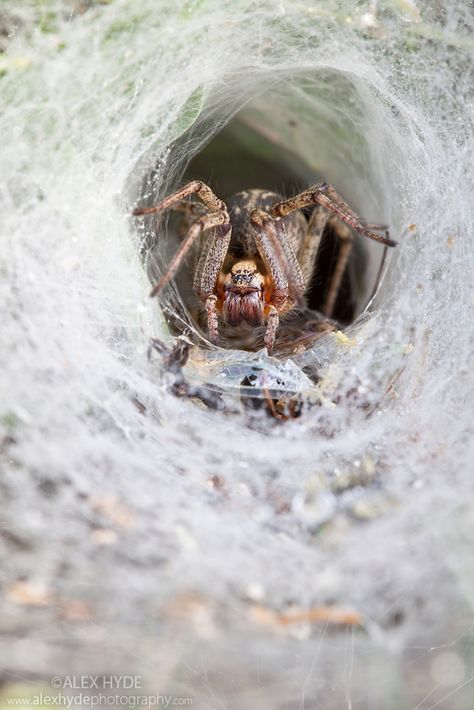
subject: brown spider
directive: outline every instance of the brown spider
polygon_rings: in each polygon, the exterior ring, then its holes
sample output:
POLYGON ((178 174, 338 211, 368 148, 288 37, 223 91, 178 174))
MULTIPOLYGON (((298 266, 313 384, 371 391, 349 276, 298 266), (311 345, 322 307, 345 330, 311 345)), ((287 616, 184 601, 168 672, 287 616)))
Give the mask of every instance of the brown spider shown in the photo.
POLYGON ((154 297, 169 283, 194 243, 200 238, 200 251, 194 271, 193 291, 206 307, 209 338, 215 343, 218 338, 218 315, 228 324, 237 327, 256 327, 266 324, 264 341, 268 352, 272 352, 280 318, 298 305, 304 305, 304 295, 309 285, 326 224, 329 220, 340 240, 339 252, 322 312, 327 318, 331 317, 354 238, 351 230, 391 247, 397 243, 389 239, 386 225, 365 223, 342 199, 331 185, 322 182, 287 200, 275 193, 257 189, 237 193, 227 200, 228 208, 203 181, 194 180, 154 206, 135 209, 133 215, 138 216, 174 209, 195 217, 182 243, 162 277, 149 294, 154 297), (203 202, 198 204, 184 199, 195 193, 203 202), (308 220, 300 210, 316 205, 308 220))

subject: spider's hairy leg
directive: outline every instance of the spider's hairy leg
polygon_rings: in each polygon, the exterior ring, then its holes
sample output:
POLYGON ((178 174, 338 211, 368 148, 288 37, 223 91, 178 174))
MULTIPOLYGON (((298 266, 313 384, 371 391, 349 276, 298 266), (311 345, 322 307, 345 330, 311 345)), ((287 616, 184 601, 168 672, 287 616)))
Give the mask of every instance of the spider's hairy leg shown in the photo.
POLYGON ((195 272, 193 284, 193 291, 205 305, 207 316, 208 331, 211 342, 216 342, 218 338, 218 330, 216 285, 228 251, 232 233, 230 222, 225 222, 208 233, 204 247, 199 258, 195 272))
POLYGON ((388 229, 389 229, 388 225, 381 223, 370 223, 365 220, 361 218, 360 217, 360 222, 362 223, 365 228, 372 230, 380 231, 384 231, 387 233, 386 235, 388 239, 388 229))
MULTIPOLYGON (((371 230, 388 232, 388 227, 386 224, 374 223, 370 223, 358 216, 356 212, 347 204, 331 185, 327 183, 323 183, 320 189, 324 189, 324 193, 337 205, 343 210, 364 226, 365 229, 371 230)), ((386 235, 388 240, 388 233, 386 235)))
POLYGON ((206 215, 191 226, 186 239, 181 246, 161 280, 153 289, 150 295, 155 295, 170 281, 189 248, 202 231, 211 228, 208 238, 209 246, 202 253, 194 276, 193 290, 205 304, 209 337, 212 342, 216 342, 218 338, 217 296, 215 292, 217 279, 227 253, 231 237, 231 226, 227 212, 220 212, 206 215))
POLYGON ((354 218, 352 214, 346 212, 344 208, 334 202, 323 193, 315 192, 313 196, 314 201, 327 207, 340 219, 350 226, 355 231, 360 234, 390 247, 394 247, 398 244, 387 236, 383 236, 372 230, 379 229, 387 234, 386 225, 377 225, 371 229, 362 221, 358 217, 354 218))
POLYGON ((271 354, 273 350, 276 334, 277 329, 279 324, 279 316, 278 311, 276 307, 270 304, 267 320, 267 325, 264 338, 264 342, 266 347, 269 354, 271 354))
POLYGON ((216 302, 217 302, 217 296, 214 294, 210 294, 206 299, 205 304, 207 316, 208 330, 209 335, 211 342, 216 342, 218 338, 218 322, 216 302))
MULTIPOLYGON (((226 211, 226 206, 223 201, 218 198, 206 184, 199 180, 195 180, 190 182, 155 205, 150 207, 137 208, 131 213, 135 216, 142 216, 163 211, 167 209, 175 209, 175 205, 182 204, 183 199, 195 193, 201 199, 204 204, 211 212, 226 211)), ((180 206, 176 208, 182 211, 180 206)))
POLYGON ((304 208, 314 204, 318 204, 322 205, 331 211, 341 220, 347 224, 358 233, 388 246, 394 247, 397 243, 385 236, 378 234, 374 229, 386 232, 385 225, 372 225, 368 226, 344 201, 338 194, 332 186, 324 182, 314 186, 294 197, 276 204, 271 211, 272 216, 277 217, 284 217, 295 210, 304 208))
POLYGON ((231 223, 225 203, 217 197, 209 187, 201 181, 195 179, 153 207, 135 209, 133 213, 136 217, 171 209, 199 216, 190 227, 184 240, 169 265, 167 270, 151 291, 150 296, 155 296, 169 283, 194 243, 205 230, 212 230, 208 240, 208 247, 204 249, 199 260, 194 280, 194 290, 205 304, 210 338, 215 341, 218 335, 217 310, 216 305, 217 297, 214 293, 218 276, 227 252, 231 235, 231 223), (201 199, 203 204, 185 200, 193 193, 201 199))
POLYGON ((229 217, 226 211, 220 212, 210 213, 196 220, 191 226, 186 237, 179 248, 169 265, 167 270, 158 282, 153 288, 150 294, 150 297, 157 295, 169 282, 174 276, 181 263, 200 234, 205 230, 220 226, 222 232, 228 233, 231 228, 229 217))
POLYGON ((299 264, 290 242, 287 238, 282 225, 277 223, 271 216, 262 210, 256 209, 251 212, 251 222, 255 232, 255 242, 272 283, 272 292, 267 314, 267 325, 265 335, 265 344, 269 353, 272 353, 279 321, 279 314, 292 309, 297 301, 303 301, 304 289, 304 278, 299 264))
POLYGON ((304 293, 304 278, 296 255, 290 242, 287 238, 281 220, 275 220, 263 210, 256 209, 251 212, 251 222, 255 232, 255 241, 260 255, 271 278, 274 291, 274 301, 278 305, 280 301, 286 300, 290 294, 295 300, 301 300, 304 293))

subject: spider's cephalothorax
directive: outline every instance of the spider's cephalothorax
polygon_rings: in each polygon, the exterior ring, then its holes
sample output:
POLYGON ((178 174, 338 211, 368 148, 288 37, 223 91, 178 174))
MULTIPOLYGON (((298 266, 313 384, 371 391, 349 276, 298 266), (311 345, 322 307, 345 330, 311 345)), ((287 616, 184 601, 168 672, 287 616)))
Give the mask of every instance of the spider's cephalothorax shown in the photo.
POLYGON ((202 181, 193 181, 156 205, 135 210, 134 215, 145 215, 171 208, 187 213, 192 219, 187 235, 163 276, 153 289, 151 295, 157 295, 173 277, 192 245, 200 239, 200 247, 194 273, 193 290, 206 308, 209 336, 214 343, 218 337, 219 316, 226 323, 237 328, 265 326, 265 346, 272 351, 280 317, 302 303, 312 275, 316 258, 326 225, 329 220, 340 241, 337 263, 331 275, 327 295, 321 311, 326 317, 331 316, 352 245, 353 235, 351 230, 389 246, 397 244, 389 239, 386 225, 364 223, 328 183, 320 183, 288 200, 282 200, 278 194, 262 190, 244 191, 229 198, 226 205, 202 181), (203 203, 192 202, 185 199, 195 192, 203 203), (310 206, 314 208, 308 220, 301 210, 310 206))

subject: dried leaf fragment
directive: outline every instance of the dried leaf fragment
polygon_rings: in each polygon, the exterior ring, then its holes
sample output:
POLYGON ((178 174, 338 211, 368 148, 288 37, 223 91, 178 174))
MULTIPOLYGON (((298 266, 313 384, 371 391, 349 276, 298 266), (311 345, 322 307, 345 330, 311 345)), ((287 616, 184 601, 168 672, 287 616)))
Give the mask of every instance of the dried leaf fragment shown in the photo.
POLYGON ((99 513, 110 520, 115 525, 121 528, 130 528, 133 524, 133 513, 115 496, 111 495, 101 497, 95 496, 90 498, 90 502, 93 510, 99 513))
POLYGON ((266 607, 258 605, 253 605, 250 609, 250 616, 259 623, 279 627, 286 627, 296 624, 309 624, 320 623, 354 625, 362 625, 362 618, 360 614, 354 610, 333 606, 323 606, 313 607, 306 610, 295 610, 287 612, 276 612, 266 607))
POLYGON ((14 583, 7 588, 6 595, 8 600, 18 605, 36 607, 45 607, 51 605, 54 601, 54 591, 44 583, 27 580, 22 580, 14 583))
POLYGON ((85 601, 77 599, 69 599, 62 602, 59 608, 59 617, 67 621, 91 621, 94 617, 93 613, 90 607, 85 601))

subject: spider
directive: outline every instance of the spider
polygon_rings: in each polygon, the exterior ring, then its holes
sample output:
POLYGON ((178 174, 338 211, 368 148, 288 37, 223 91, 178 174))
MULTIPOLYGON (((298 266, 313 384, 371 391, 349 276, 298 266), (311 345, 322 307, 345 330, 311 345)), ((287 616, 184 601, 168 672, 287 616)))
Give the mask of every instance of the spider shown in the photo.
POLYGON ((304 306, 304 295, 309 286, 319 248, 323 240, 325 228, 329 221, 340 241, 336 265, 331 275, 326 298, 321 310, 326 319, 331 317, 352 245, 354 231, 390 247, 397 246, 389 237, 386 225, 365 222, 346 204, 330 184, 321 182, 285 201, 276 193, 257 188, 232 195, 225 204, 203 181, 193 180, 154 206, 135 209, 132 215, 143 216, 171 209, 186 213, 191 221, 187 234, 165 272, 149 294, 156 297, 171 280, 194 243, 201 242, 194 270, 193 291, 205 306, 210 340, 215 343, 218 339, 220 316, 226 324, 239 328, 255 328, 265 324, 264 343, 269 354, 273 351, 277 329, 281 318, 298 306, 304 306), (308 219, 301 210, 310 206, 314 208, 308 219), (197 195, 201 202, 186 200, 192 195, 197 195))

